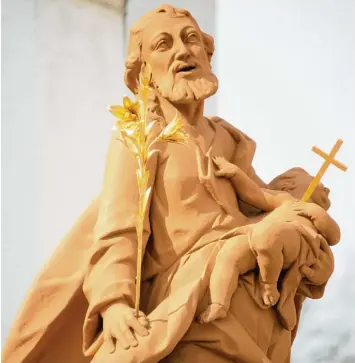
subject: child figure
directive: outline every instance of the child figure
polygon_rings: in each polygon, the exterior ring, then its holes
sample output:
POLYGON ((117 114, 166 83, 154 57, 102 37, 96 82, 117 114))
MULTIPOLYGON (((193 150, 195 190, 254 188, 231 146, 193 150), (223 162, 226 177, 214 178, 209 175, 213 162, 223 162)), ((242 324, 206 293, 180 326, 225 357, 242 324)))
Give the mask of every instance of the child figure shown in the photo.
MULTIPOLYGON (((262 298, 265 305, 271 306, 276 304, 280 296, 277 286, 278 279, 282 269, 288 268, 298 257, 301 241, 299 231, 300 226, 313 234, 320 233, 327 241, 329 245, 334 245, 340 241, 340 231, 338 225, 326 212, 330 207, 329 190, 320 183, 316 188, 309 203, 299 201, 313 178, 307 172, 300 168, 294 168, 277 177, 269 186, 277 190, 270 190, 262 189, 237 166, 220 157, 214 157, 213 160, 217 167, 216 176, 230 178, 239 199, 265 212, 270 212, 266 216, 251 218, 249 224, 233 231, 237 236, 227 239, 217 256, 214 269, 211 275, 210 288, 211 303, 198 319, 200 323, 207 323, 216 319, 225 317, 229 308, 231 298, 238 284, 238 276, 254 269, 258 266, 260 270, 260 283, 262 298)), ((319 247, 313 250, 316 257, 319 247)))

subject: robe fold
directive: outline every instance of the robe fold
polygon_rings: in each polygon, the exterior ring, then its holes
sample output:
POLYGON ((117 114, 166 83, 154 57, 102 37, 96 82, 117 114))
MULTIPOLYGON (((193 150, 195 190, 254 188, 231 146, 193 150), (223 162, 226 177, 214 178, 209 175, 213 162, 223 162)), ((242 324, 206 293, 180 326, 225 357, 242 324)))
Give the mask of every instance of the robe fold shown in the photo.
POLYGON ((302 235, 303 241, 300 255, 297 261, 286 273, 283 279, 280 302, 276 308, 267 308, 262 304, 257 278, 254 272, 241 277, 239 285, 232 299, 231 307, 226 319, 201 326, 194 319, 209 304, 208 284, 215 258, 228 232, 246 223, 246 218, 239 210, 233 186, 228 179, 215 177, 211 156, 222 156, 240 167, 253 179, 260 184, 252 166, 255 149, 254 141, 222 119, 212 118, 209 122, 214 131, 214 137, 207 150, 203 150, 195 139, 190 138, 187 146, 170 143, 157 143, 149 161, 149 185, 152 189, 144 225, 144 250, 141 310, 147 314, 151 324, 149 337, 138 338, 139 346, 128 351, 117 347, 115 354, 109 354, 102 338, 102 325, 101 310, 122 298, 133 307, 135 298, 135 287, 137 240, 135 231, 138 195, 136 184, 136 160, 120 140, 113 136, 109 149, 103 187, 100 194, 82 215, 58 247, 33 284, 8 336, 3 352, 3 363, 32 362, 36 363, 167 362, 230 362, 228 361, 288 363, 292 338, 295 333, 304 296, 319 298, 323 294, 325 283, 319 286, 309 285, 301 276, 300 267, 315 263, 314 257, 310 252, 310 241, 314 236, 302 235))

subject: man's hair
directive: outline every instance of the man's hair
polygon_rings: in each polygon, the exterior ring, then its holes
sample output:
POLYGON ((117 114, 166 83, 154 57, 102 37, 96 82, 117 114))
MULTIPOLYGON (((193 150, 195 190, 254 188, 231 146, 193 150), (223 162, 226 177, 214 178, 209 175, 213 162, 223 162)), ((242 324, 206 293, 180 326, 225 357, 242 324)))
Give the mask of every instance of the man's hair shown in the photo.
POLYGON ((134 94, 138 88, 139 80, 138 81, 139 75, 143 61, 142 58, 142 38, 141 34, 145 27, 150 25, 148 24, 160 14, 174 18, 183 17, 188 17, 193 21, 200 32, 209 61, 211 61, 214 51, 214 41, 213 37, 203 32, 199 27, 196 21, 192 16, 188 10, 176 8, 170 5, 162 5, 154 10, 149 12, 143 16, 131 27, 128 49, 128 55, 125 64, 125 72, 124 79, 127 86, 134 94))

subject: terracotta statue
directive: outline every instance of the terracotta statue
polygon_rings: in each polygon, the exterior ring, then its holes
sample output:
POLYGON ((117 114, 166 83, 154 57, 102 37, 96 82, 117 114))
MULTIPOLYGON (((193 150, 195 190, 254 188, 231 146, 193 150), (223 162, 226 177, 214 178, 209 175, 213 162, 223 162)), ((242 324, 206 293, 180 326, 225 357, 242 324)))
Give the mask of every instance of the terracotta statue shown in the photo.
MULTIPOLYGON (((296 261, 299 253, 300 245, 299 230, 302 234, 302 229, 312 228, 315 233, 320 233, 332 247, 340 241, 340 230, 335 221, 325 212, 331 205, 328 197, 329 189, 320 184, 312 195, 311 203, 297 201, 303 195, 313 178, 305 171, 299 168, 291 169, 273 181, 273 188, 280 191, 290 189, 290 193, 273 191, 261 188, 255 183, 237 166, 230 163, 222 157, 212 159, 219 169, 214 173, 218 176, 230 178, 233 184, 238 197, 245 202, 264 211, 273 211, 267 217, 263 215, 249 219, 250 223, 233 231, 236 237, 227 239, 217 256, 210 283, 210 299, 212 303, 199 318, 200 323, 208 323, 218 318, 224 318, 227 314, 232 296, 238 284, 239 276, 253 269, 258 265, 261 291, 264 304, 272 306, 276 304, 280 296, 277 285, 281 270, 287 268, 296 261), (285 179, 290 182, 285 185, 285 179)), ((310 246, 317 258, 319 253, 320 244, 310 246)), ((315 238, 316 243, 321 241, 315 238)))
POLYGON ((306 297, 320 298, 333 269, 333 255, 324 237, 311 227, 308 231, 295 229, 287 245, 295 244, 299 250, 297 258, 282 274, 279 280, 280 299, 275 306, 264 306, 257 270, 252 270, 240 276, 226 316, 202 325, 196 319, 211 303, 208 288, 218 253, 237 229, 247 225, 252 208, 238 199, 231 180, 216 176, 215 157, 222 157, 239 168, 258 186, 266 190, 273 188, 258 177, 252 166, 256 144, 252 139, 219 117, 203 117, 204 100, 217 91, 218 82, 210 63, 214 50, 213 38, 203 32, 188 11, 164 5, 143 16, 131 29, 124 81, 133 92, 137 92, 139 72, 144 62, 150 65, 152 74, 151 85, 154 95, 151 100, 150 115, 158 120, 155 125, 157 134, 178 111, 189 139, 187 144, 157 143, 151 151, 148 162, 150 195, 144 226, 144 252, 140 312, 137 317, 134 310, 137 251, 137 240, 135 228, 138 194, 136 183, 137 160, 114 132, 109 146, 103 186, 99 195, 79 218, 34 282, 12 327, 3 350, 3 363, 31 362, 36 363, 197 362, 221 362, 276 363, 289 362, 292 342, 296 333, 302 304, 306 297), (316 257, 311 247, 316 244, 320 246, 316 257))

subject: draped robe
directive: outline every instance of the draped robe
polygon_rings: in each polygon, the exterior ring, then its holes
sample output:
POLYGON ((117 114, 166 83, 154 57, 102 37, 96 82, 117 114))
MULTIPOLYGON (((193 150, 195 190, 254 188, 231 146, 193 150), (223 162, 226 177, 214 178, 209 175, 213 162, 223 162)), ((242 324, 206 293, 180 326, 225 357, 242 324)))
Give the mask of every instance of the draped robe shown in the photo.
POLYGON ((192 358, 196 362, 288 362, 292 337, 297 325, 302 302, 305 296, 317 298, 322 295, 325 286, 310 286, 302 282, 299 270, 300 265, 315 263, 307 247, 307 236, 301 236, 304 242, 299 259, 284 278, 278 309, 264 307, 261 301, 257 279, 254 272, 241 277, 239 285, 233 297, 229 314, 226 319, 205 325, 198 325, 193 318, 208 305, 208 282, 216 255, 229 231, 246 223, 246 218, 240 211, 233 187, 229 180, 214 177, 212 156, 223 156, 243 169, 249 176, 258 181, 251 164, 256 144, 244 134, 219 118, 214 118, 209 121, 214 131, 214 137, 207 150, 203 150, 195 139, 190 138, 187 146, 170 143, 157 143, 149 161, 151 195, 144 227, 144 243, 143 280, 141 309, 148 315, 151 325, 149 337, 138 338, 139 346, 126 351, 118 346, 114 354, 109 354, 102 340, 102 319, 100 313, 106 306, 122 298, 130 305, 134 305, 137 243, 135 231, 138 194, 135 175, 136 161, 120 140, 113 137, 109 149, 103 188, 99 197, 87 210, 61 244, 34 284, 12 328, 3 353, 5 363, 34 362, 38 363, 131 362, 190 362, 192 358), (81 343, 87 358, 81 353, 81 343))

